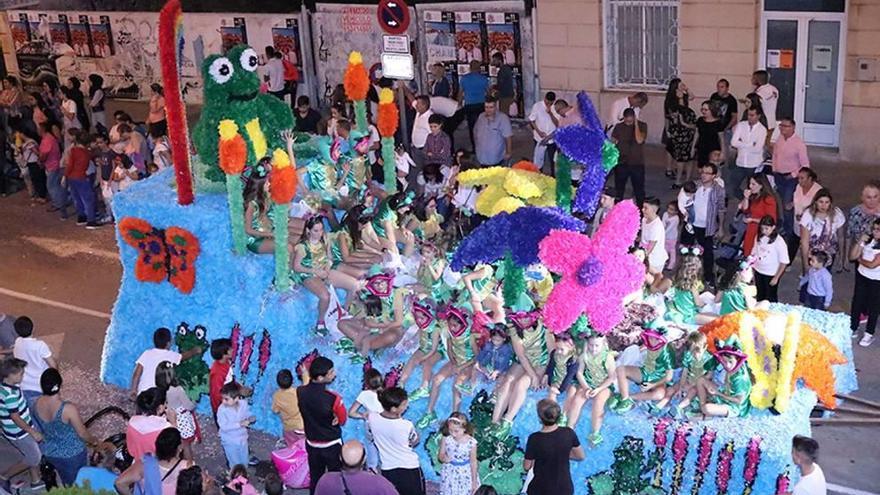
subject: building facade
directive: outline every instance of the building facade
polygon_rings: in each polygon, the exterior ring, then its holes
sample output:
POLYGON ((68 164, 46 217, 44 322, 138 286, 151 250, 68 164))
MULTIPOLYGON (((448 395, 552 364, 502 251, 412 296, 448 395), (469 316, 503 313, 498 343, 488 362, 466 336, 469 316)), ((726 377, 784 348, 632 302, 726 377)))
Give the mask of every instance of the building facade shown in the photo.
POLYGON ((651 99, 641 116, 649 125, 649 140, 659 142, 663 124, 663 89, 670 77, 680 77, 688 86, 697 106, 713 92, 718 78, 727 78, 731 84, 731 92, 740 99, 753 90, 749 77, 754 70, 766 68, 780 93, 777 116, 794 116, 799 132, 810 144, 838 149, 843 159, 875 164, 880 153, 880 13, 880 0, 538 0, 536 7, 536 61, 540 90, 569 95, 584 88, 597 100, 600 112, 608 111, 613 101, 634 91, 647 91, 651 99))

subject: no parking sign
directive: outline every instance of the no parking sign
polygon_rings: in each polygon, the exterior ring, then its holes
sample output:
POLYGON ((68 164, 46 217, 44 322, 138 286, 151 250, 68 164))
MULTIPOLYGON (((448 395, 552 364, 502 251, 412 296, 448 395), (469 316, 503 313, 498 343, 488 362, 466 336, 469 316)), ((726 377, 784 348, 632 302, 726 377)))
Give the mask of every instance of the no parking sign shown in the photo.
POLYGON ((406 32, 410 22, 410 15, 408 5, 402 0, 381 0, 377 9, 377 15, 378 21, 382 29, 387 33, 396 35, 406 32))

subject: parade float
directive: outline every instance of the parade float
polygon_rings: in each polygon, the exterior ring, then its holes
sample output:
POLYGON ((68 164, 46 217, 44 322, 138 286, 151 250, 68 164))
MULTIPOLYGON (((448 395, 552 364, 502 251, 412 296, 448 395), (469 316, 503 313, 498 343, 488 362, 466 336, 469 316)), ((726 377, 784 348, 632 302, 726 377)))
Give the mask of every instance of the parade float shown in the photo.
MULTIPOLYGON (((338 376, 332 386, 350 405, 362 388, 363 367, 371 366, 387 374, 388 385, 394 384, 416 344, 410 339, 361 359, 339 345, 339 334, 318 335, 313 331, 317 299, 303 287, 289 283, 287 242, 280 242, 273 254, 257 255, 243 249, 241 180, 261 163, 268 178, 275 238, 285 240, 289 203, 307 192, 297 191, 297 170, 340 159, 322 152, 313 140, 297 146, 294 160, 287 159, 280 133, 292 126, 294 116, 273 97, 259 94, 252 49, 243 45, 205 59, 205 109, 191 136, 186 128, 181 98, 167 98, 174 166, 119 193, 113 200, 123 277, 103 350, 102 380, 126 388, 137 356, 150 346, 155 328, 171 328, 180 351, 199 346, 204 353, 180 366, 180 380, 203 414, 210 411, 206 395, 210 340, 227 336, 233 340, 235 378, 255 391, 250 403, 258 429, 280 435, 280 421, 269 411, 277 372, 287 367, 299 376, 317 354, 334 360, 338 376), (200 191, 199 184, 220 184, 200 191), (197 155, 190 156, 190 138, 197 155)), ((624 416, 606 410, 602 444, 587 447, 587 460, 571 464, 577 494, 667 494, 783 493, 797 476, 790 459, 790 438, 810 433, 810 413, 818 403, 833 409, 836 395, 856 390, 848 316, 778 304, 767 310, 729 314, 697 329, 707 335, 711 352, 725 353, 721 345, 735 337, 740 343, 740 365, 747 366, 753 379, 750 416, 703 421, 676 419, 637 408, 624 416)), ((614 351, 642 342, 645 329, 664 325, 640 304, 624 304, 627 295, 641 288, 644 266, 630 251, 640 223, 637 208, 626 200, 612 209, 602 227, 590 238, 572 212, 589 217, 594 213, 606 175, 616 162, 616 148, 606 140, 588 96, 582 92, 577 99, 581 122, 559 130, 560 172, 554 180, 526 164, 507 169, 489 168, 463 174, 462 182, 483 186, 476 209, 489 218, 458 245, 450 263, 455 270, 486 263, 504 272, 504 303, 513 308, 526 290, 526 274, 540 267, 555 279, 541 309, 530 309, 553 332, 586 330, 607 335, 614 351), (574 163, 584 167, 583 180, 575 190, 565 182, 574 163)), ((479 380, 474 395, 465 397, 460 408, 475 423, 481 478, 505 494, 519 493, 523 483, 522 460, 527 436, 539 427, 534 406, 547 392, 531 390, 508 435, 491 434, 492 382, 479 380)), ((175 94, 183 15, 177 2, 170 2, 162 12, 161 46, 166 94, 175 94)), ((437 425, 424 429, 418 452, 428 479, 438 479, 437 425)), ((378 115, 383 157, 390 160, 397 111, 378 115)), ((451 383, 444 383, 436 409, 441 418, 451 411, 451 383)), ((439 311, 422 308, 412 325, 441 324, 439 311)), ((351 419, 343 429, 345 438, 364 438, 363 422, 351 419)), ((360 56, 352 56, 346 85, 357 89, 360 56)), ((425 401, 413 401, 405 416, 415 422, 425 412, 425 401)), ((576 427, 582 442, 589 436, 589 420, 576 427)), ((680 353, 682 341, 661 342, 680 353)), ((419 384, 413 376, 403 387, 411 391, 419 384)), ((359 110, 356 127, 367 126, 359 110)), ((393 172, 386 167, 386 178, 393 183, 393 172)), ((329 312, 345 313, 336 303, 329 312)))

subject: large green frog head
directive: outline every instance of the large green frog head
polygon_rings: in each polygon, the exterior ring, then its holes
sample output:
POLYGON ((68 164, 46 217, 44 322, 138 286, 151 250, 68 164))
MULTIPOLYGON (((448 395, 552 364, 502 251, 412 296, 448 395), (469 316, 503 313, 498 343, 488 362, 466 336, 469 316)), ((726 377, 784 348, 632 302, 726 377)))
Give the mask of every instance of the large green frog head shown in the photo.
POLYGON ((224 55, 215 54, 207 57, 202 65, 202 73, 204 84, 205 105, 229 106, 236 106, 249 103, 259 96, 260 80, 257 71, 259 58, 255 50, 246 45, 236 45, 224 55))
POLYGON ((185 352, 197 346, 201 348, 203 352, 209 347, 207 337, 206 339, 207 330, 201 325, 196 325, 192 330, 186 322, 181 322, 177 328, 177 334, 175 337, 175 343, 181 353, 185 352))

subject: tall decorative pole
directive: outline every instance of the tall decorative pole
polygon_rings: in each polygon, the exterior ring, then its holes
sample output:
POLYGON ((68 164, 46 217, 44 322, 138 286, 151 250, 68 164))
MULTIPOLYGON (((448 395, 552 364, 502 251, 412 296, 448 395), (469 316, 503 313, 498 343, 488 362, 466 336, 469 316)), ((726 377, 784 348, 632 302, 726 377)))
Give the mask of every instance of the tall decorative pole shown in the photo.
POLYGON ((272 170, 270 174, 269 192, 274 204, 271 211, 271 219, 274 231, 275 247, 275 285, 278 290, 287 290, 290 286, 289 266, 290 260, 288 237, 289 205, 296 192, 298 178, 295 165, 291 162, 292 158, 286 152, 277 149, 273 152, 272 161, 272 170))
POLYGON ((238 125, 234 121, 226 119, 220 122, 218 126, 219 138, 219 165, 226 175, 226 185, 234 250, 236 254, 241 255, 245 254, 246 248, 246 239, 244 223, 243 186, 241 179, 241 174, 245 167, 247 159, 247 144, 239 132, 238 125))
POLYGON ((383 88, 379 95, 379 100, 377 122, 377 127, 381 137, 381 152, 383 161, 384 183, 386 192, 389 194, 395 193, 397 189, 396 170, 394 146, 394 135, 397 129, 399 117, 399 112, 394 102, 394 95, 393 91, 387 88, 383 88))
POLYGON ((183 100, 180 82, 180 70, 184 43, 183 32, 182 8, 179 0, 169 0, 161 10, 159 18, 159 46, 161 71, 165 96, 166 112, 171 152, 177 187, 178 205, 191 205, 194 200, 193 180, 190 166, 189 143, 185 107, 183 100))
POLYGON ((366 105, 365 101, 369 90, 370 84, 369 76, 363 64, 362 56, 360 52, 354 51, 350 53, 348 66, 343 77, 343 84, 347 98, 354 102, 355 120, 357 130, 362 133, 369 133, 366 111, 366 105))

